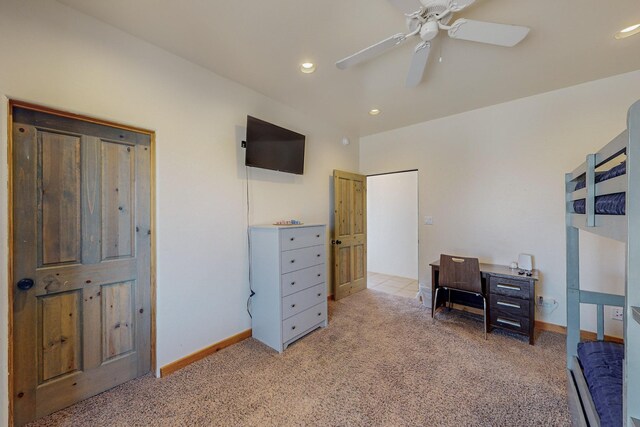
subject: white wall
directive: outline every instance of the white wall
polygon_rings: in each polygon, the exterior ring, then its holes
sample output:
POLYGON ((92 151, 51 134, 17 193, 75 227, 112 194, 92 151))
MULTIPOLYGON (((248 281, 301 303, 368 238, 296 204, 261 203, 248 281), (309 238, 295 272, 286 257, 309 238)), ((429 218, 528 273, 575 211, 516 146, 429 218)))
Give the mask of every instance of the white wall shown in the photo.
POLYGON ((418 279, 418 171, 402 172, 367 177, 367 267, 368 271, 409 278, 418 279))
MULTIPOLYGON (((283 218, 299 218, 306 222, 329 223, 331 218, 330 193, 332 169, 358 171, 358 144, 356 135, 346 135, 354 142, 348 146, 341 145, 342 131, 292 109, 55 2, 43 0, 1 0, 0 8, 0 95, 157 131, 157 354, 160 367, 188 354, 249 328, 250 320, 245 309, 247 295, 246 198, 244 155, 239 146, 247 113, 307 135, 305 175, 297 176, 256 169, 251 171, 251 206, 249 223, 264 223, 283 218)), ((7 282, 7 238, 6 105, 0 111, 0 272, 3 285, 7 282)), ((0 370, 7 373, 7 286, 2 286, 0 294, 0 370)), ((4 373, 0 381, 0 424, 6 423, 7 377, 4 373)))
MULTIPOLYGON (((538 314, 537 319, 565 326, 565 277, 564 174, 583 162, 586 155, 599 149, 625 128, 627 108, 640 97, 640 71, 613 77, 362 138, 360 142, 361 173, 371 174, 392 170, 420 169, 420 217, 433 214, 434 226, 420 226, 420 282, 430 284, 428 265, 442 253, 477 256, 484 262, 507 264, 521 252, 535 254, 534 264, 541 272, 542 279, 537 289, 537 294, 558 300, 561 307, 549 314, 538 314)), ((624 244, 583 233, 581 275, 584 288, 605 290, 622 294, 624 287, 624 244)), ((621 323, 609 321, 608 333, 620 334, 621 323)), ((593 321, 582 325, 593 330, 593 321)))

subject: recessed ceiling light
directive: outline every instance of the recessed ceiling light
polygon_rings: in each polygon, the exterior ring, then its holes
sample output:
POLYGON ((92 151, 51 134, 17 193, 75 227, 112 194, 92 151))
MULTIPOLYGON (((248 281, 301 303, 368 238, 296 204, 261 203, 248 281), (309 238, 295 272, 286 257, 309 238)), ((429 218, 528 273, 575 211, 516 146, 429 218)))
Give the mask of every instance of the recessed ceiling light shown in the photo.
POLYGON ((631 26, 630 26, 619 31, 615 36, 616 39, 620 39, 624 38, 640 33, 640 24, 636 24, 631 26))
POLYGON ((380 110, 376 108, 369 110, 369 114, 373 116, 380 114, 380 110))
POLYGON ((309 62, 305 62, 301 64, 300 68, 301 72, 306 73, 312 73, 315 71, 316 67, 314 63, 309 62))

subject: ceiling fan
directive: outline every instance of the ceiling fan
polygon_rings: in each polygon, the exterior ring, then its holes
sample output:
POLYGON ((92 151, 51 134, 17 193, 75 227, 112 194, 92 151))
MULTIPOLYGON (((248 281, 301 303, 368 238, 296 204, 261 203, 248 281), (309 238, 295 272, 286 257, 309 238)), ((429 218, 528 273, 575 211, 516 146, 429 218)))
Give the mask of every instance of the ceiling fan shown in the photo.
POLYGON ((336 66, 340 69, 345 69, 357 64, 368 60, 400 44, 410 37, 418 35, 422 41, 415 47, 406 83, 406 87, 416 87, 422 80, 425 68, 427 64, 431 47, 431 42, 438 34, 440 30, 446 30, 450 38, 466 40, 508 47, 512 47, 524 39, 529 32, 529 28, 521 26, 493 23, 464 19, 458 19, 448 26, 453 14, 461 11, 476 1, 474 0, 389 0, 391 4, 405 14, 408 33, 399 33, 390 37, 336 62, 336 66))

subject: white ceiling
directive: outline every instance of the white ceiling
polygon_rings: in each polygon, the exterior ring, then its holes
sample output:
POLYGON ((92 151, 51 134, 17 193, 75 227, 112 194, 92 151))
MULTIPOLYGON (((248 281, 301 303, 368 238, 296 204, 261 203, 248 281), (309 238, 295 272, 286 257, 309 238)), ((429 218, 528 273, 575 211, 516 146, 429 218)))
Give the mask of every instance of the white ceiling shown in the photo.
POLYGON ((456 17, 528 26, 532 30, 523 42, 512 48, 507 48, 449 39, 444 32, 434 41, 425 79, 417 88, 407 89, 404 85, 412 51, 419 39, 415 38, 371 61, 342 72, 334 66, 336 61, 393 34, 406 31, 404 17, 386 0, 58 0, 63 3, 303 112, 317 116, 354 134, 363 136, 618 74, 640 69, 640 34, 620 41, 612 36, 621 28, 640 22, 640 3, 635 0, 478 0, 456 17), (300 74, 299 64, 308 60, 318 64, 314 74, 300 74), (368 110, 375 107, 383 111, 376 117, 368 116, 368 110))

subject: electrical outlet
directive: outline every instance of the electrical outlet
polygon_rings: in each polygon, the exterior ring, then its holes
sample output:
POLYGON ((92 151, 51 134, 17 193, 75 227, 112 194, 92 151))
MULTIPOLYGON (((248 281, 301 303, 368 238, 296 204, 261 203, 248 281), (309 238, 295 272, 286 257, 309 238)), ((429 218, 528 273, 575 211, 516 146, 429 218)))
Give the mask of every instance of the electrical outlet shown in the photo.
POLYGON ((424 224, 427 225, 432 225, 433 223, 433 217, 431 216, 425 216, 424 219, 424 224))
POLYGON ((623 319, 623 315, 624 309, 621 307, 615 307, 612 312, 612 319, 622 321, 623 319))
POLYGON ((556 299, 550 298, 546 298, 542 296, 538 296, 536 300, 536 305, 540 311, 547 314, 552 312, 558 308, 559 304, 556 299))

